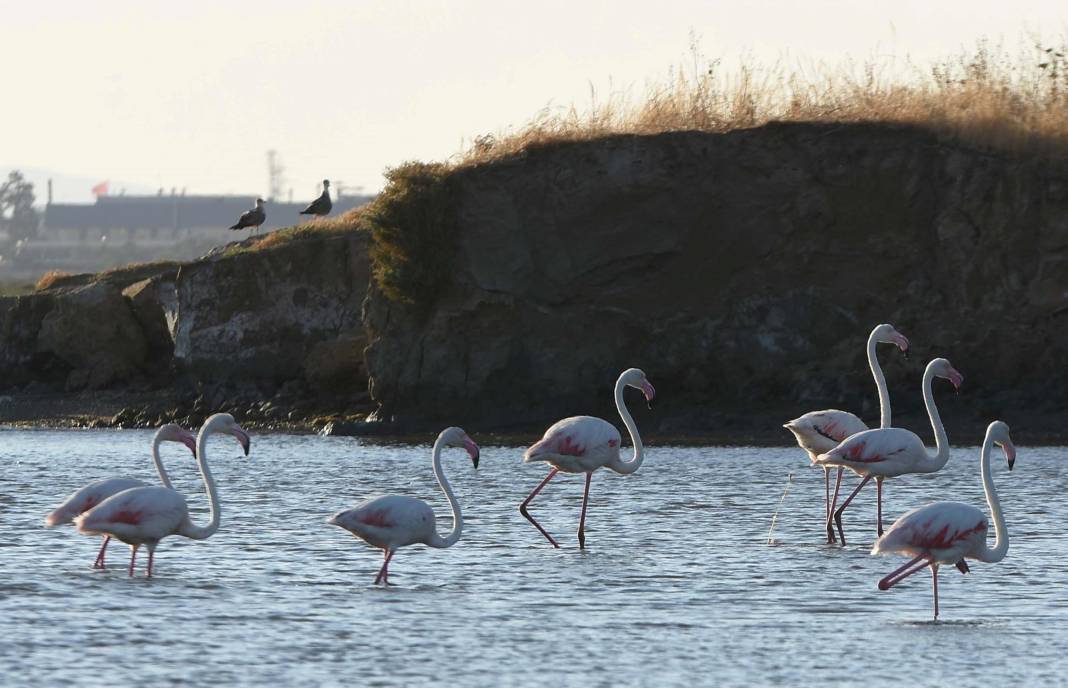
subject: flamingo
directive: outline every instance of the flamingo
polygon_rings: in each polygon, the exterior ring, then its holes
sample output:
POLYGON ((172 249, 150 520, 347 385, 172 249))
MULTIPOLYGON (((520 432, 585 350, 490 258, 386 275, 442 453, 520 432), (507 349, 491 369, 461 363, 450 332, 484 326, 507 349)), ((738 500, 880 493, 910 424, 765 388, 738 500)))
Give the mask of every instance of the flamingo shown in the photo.
MULTIPOLYGON (((818 455, 831 450, 848 437, 868 429, 867 425, 852 413, 835 409, 810 412, 788 422, 783 426, 794 434, 800 447, 806 451, 814 465, 818 455)), ((878 343, 896 344, 908 359, 909 341, 890 324, 879 324, 871 331, 867 344, 867 359, 877 386, 880 406, 880 428, 891 427, 891 410, 886 382, 875 350, 878 343)), ((825 478, 825 519, 829 519, 831 506, 829 478, 830 466, 824 466, 825 478)), ((839 466, 835 490, 839 488, 844 468, 839 466)), ((828 528, 828 543, 835 543, 835 537, 832 528, 828 528)))
POLYGON ((425 502, 412 497, 397 495, 382 496, 365 501, 350 509, 337 512, 325 521, 330 524, 346 529, 372 546, 383 550, 384 560, 374 581, 375 586, 380 582, 388 586, 388 566, 397 548, 420 543, 436 548, 447 548, 459 541, 462 532, 463 520, 460 506, 441 467, 441 453, 445 447, 461 447, 467 450, 475 470, 479 462, 479 448, 460 427, 449 427, 441 432, 433 445, 432 470, 451 507, 453 523, 452 530, 443 538, 437 533, 434 510, 425 502))
POLYGON ((623 475, 634 473, 642 464, 644 457, 643 445, 635 424, 624 402, 623 389, 628 386, 641 390, 651 408, 655 393, 644 372, 634 367, 624 371, 617 380, 614 392, 616 407, 628 430, 634 448, 632 458, 626 462, 620 459, 621 436, 617 428, 606 420, 589 416, 576 416, 563 419, 549 427, 542 438, 526 450, 523 459, 524 464, 542 460, 552 466, 547 476, 528 496, 519 507, 520 511, 554 547, 559 548, 559 543, 527 512, 527 507, 534 498, 558 472, 586 474, 585 485, 578 532, 580 549, 584 549, 585 539, 584 528, 591 478, 595 470, 603 466, 623 475))
POLYGON ((250 437, 236 422, 230 414, 222 413, 208 417, 196 439, 196 458, 208 495, 211 518, 208 526, 197 526, 190 519, 185 498, 173 488, 157 486, 134 487, 114 495, 75 519, 80 533, 113 536, 131 546, 129 575, 133 576, 137 550, 142 545, 147 546, 149 553, 146 576, 151 577, 155 549, 161 539, 169 535, 181 535, 192 539, 203 540, 215 533, 220 525, 221 507, 216 486, 207 463, 206 449, 207 439, 213 433, 227 433, 237 438, 247 456, 249 452, 250 437))
MULTIPOLYGON (((72 522, 79 515, 87 511, 111 496, 130 488, 147 486, 148 484, 141 480, 124 478, 112 478, 91 483, 72 494, 64 502, 45 518, 44 524, 49 527, 72 522)), ((177 424, 171 423, 159 428, 152 441, 151 457, 163 486, 171 488, 171 483, 159 455, 160 444, 165 441, 183 442, 196 456, 196 447, 194 435, 177 424)), ((105 535, 103 543, 93 564, 93 568, 105 569, 105 552, 110 539, 110 535, 105 535)))
MULTIPOLYGON (((944 358, 935 358, 927 365, 922 382, 923 396, 935 436, 936 452, 934 456, 929 455, 921 439, 913 432, 899 428, 883 428, 868 430, 852 435, 830 451, 818 456, 816 462, 823 466, 845 466, 863 478, 859 484, 833 515, 842 546, 845 542, 842 526, 842 513, 856 495, 872 477, 876 477, 878 535, 882 537, 882 483, 884 479, 911 473, 931 473, 940 470, 949 459, 949 446, 946 434, 933 398, 932 383, 934 377, 948 379, 958 391, 964 377, 944 358)), ((831 504, 833 509, 839 493, 836 488, 831 504)), ((831 529, 831 518, 828 517, 827 528, 831 529)))
POLYGON ((886 590, 928 565, 931 569, 934 600, 934 619, 939 615, 937 576, 939 564, 953 563, 964 574, 970 570, 965 560, 971 559, 994 564, 1006 556, 1009 546, 1008 532, 990 472, 990 455, 993 444, 997 444, 1003 449, 1009 471, 1013 469, 1016 452, 1009 434, 1009 426, 1001 421, 994 421, 988 426, 980 456, 981 477, 987 501, 994 520, 996 540, 994 548, 987 547, 988 520, 981 510, 970 505, 956 502, 938 502, 912 510, 900 517, 874 545, 871 554, 902 553, 913 557, 910 561, 880 580, 878 586, 880 590, 886 590))

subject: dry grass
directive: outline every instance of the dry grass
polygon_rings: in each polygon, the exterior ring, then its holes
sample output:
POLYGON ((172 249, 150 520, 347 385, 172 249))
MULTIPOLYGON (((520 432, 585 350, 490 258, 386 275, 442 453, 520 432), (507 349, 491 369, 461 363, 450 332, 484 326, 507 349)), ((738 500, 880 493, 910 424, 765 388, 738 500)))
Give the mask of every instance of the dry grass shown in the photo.
POLYGON ((270 249, 294 241, 336 234, 358 231, 364 228, 364 217, 369 206, 365 205, 350 210, 340 215, 326 218, 317 218, 299 225, 277 230, 230 247, 224 255, 233 255, 270 249))
POLYGON ((971 144, 1017 152, 1035 151, 1062 156, 1068 154, 1068 37, 1049 47, 1033 41, 1012 50, 981 40, 973 50, 922 68, 909 60, 885 57, 862 63, 848 62, 832 67, 824 65, 808 66, 762 65, 749 62, 730 72, 717 61, 705 59, 692 39, 690 65, 672 68, 664 81, 649 85, 643 97, 634 100, 625 93, 614 93, 599 102, 593 93, 588 109, 544 110, 520 130, 479 137, 451 162, 458 166, 483 163, 517 154, 529 148, 559 143, 589 140, 617 134, 650 134, 691 130, 717 132, 753 127, 774 121, 841 123, 874 122, 915 125, 971 144))
POLYGON ((72 273, 56 270, 50 270, 42 275, 38 280, 34 286, 34 291, 43 291, 49 289, 64 278, 72 276, 72 273))

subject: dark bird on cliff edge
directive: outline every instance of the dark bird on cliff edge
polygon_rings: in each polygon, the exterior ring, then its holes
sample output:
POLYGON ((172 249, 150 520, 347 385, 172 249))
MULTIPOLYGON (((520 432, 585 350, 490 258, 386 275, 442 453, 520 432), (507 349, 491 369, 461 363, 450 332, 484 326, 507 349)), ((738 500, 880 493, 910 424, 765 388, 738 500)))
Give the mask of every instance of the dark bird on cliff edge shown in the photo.
POLYGON ((332 202, 329 193, 329 188, 330 184, 329 180, 323 179, 323 190, 320 196, 308 205, 304 210, 300 211, 300 215, 313 215, 321 217, 328 215, 332 208, 332 202))
POLYGON ((266 215, 264 207, 264 200, 261 198, 257 198, 255 208, 242 213, 237 222, 228 228, 232 230, 239 230, 247 228, 252 228, 256 230, 266 221, 266 215))

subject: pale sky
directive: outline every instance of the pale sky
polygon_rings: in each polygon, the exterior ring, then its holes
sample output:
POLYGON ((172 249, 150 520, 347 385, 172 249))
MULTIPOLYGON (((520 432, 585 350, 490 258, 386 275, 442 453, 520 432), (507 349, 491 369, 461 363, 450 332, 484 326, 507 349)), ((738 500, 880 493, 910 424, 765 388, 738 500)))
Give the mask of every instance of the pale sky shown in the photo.
POLYGON ((1068 0, 857 0, 755 1, 668 0, 611 2, 574 0, 308 1, 235 0, 227 2, 133 0, 50 2, 0 0, 0 43, 5 57, 4 96, 0 111, 0 169, 20 167, 85 178, 150 188, 186 188, 189 193, 267 193, 266 150, 277 149, 296 200, 311 199, 324 176, 377 191, 384 168, 410 159, 439 160, 457 153, 473 136, 521 125, 544 107, 588 103, 591 84, 600 92, 630 89, 638 93, 687 58, 690 32, 699 36, 703 53, 729 61, 744 52, 760 59, 839 60, 888 53, 923 62, 973 45, 981 35, 1015 44, 1029 32, 1055 38, 1068 36, 1068 0))

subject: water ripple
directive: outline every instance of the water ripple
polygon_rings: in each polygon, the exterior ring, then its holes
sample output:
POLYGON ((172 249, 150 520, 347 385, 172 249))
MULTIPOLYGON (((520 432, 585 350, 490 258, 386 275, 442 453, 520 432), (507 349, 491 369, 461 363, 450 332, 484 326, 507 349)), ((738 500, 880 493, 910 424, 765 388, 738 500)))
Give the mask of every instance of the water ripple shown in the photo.
MULTIPOLYGON (((651 447, 646 463, 635 476, 595 475, 591 492, 586 552, 577 551, 576 532, 582 477, 561 475, 536 499, 530 511, 563 545, 555 551, 515 510, 546 469, 521 463, 519 447, 485 446, 478 472, 451 456, 444 461, 467 516, 463 541, 448 551, 409 547, 395 556, 389 589, 371 585, 382 555, 322 519, 369 495, 398 492, 429 500, 448 529, 447 509, 429 470, 428 447, 363 439, 268 435, 256 438, 251 462, 239 457, 233 442, 213 441, 210 452, 223 500, 222 529, 206 543, 167 539, 157 552, 155 579, 127 578, 125 548, 113 543, 106 572, 89 568, 100 540, 77 536, 69 526, 45 530, 40 520, 68 494, 95 478, 121 476, 153 479, 147 453, 150 433, 137 431, 4 431, 8 459, 0 484, 0 547, 4 547, 0 608, 5 628, 0 668, 19 685, 96 684, 360 685, 641 686, 849 685, 860 675, 877 685, 900 681, 901 660, 908 662, 910 686, 989 682, 1058 683, 1068 669, 1068 600, 1061 592, 1068 566, 1061 524, 1068 515, 1065 448, 1021 448, 1015 472, 995 471, 1013 540, 1009 556, 997 565, 976 564, 968 577, 944 568, 940 580, 943 620, 932 623, 929 577, 920 575, 885 593, 875 585, 899 560, 868 555, 876 524, 872 494, 862 494, 845 518, 849 547, 824 544, 822 477, 795 448, 651 447), (772 544, 766 544, 773 511, 779 508, 772 544), (778 504, 789 473, 795 480, 782 505, 778 504), (1028 661, 997 662, 1004 655, 1028 661)), ((885 490, 887 522, 897 513, 938 498, 984 504, 974 448, 955 448, 948 467, 936 475, 888 481, 885 490)), ((206 503, 193 462, 181 449, 167 448, 166 461, 199 520, 206 518, 206 503)))

